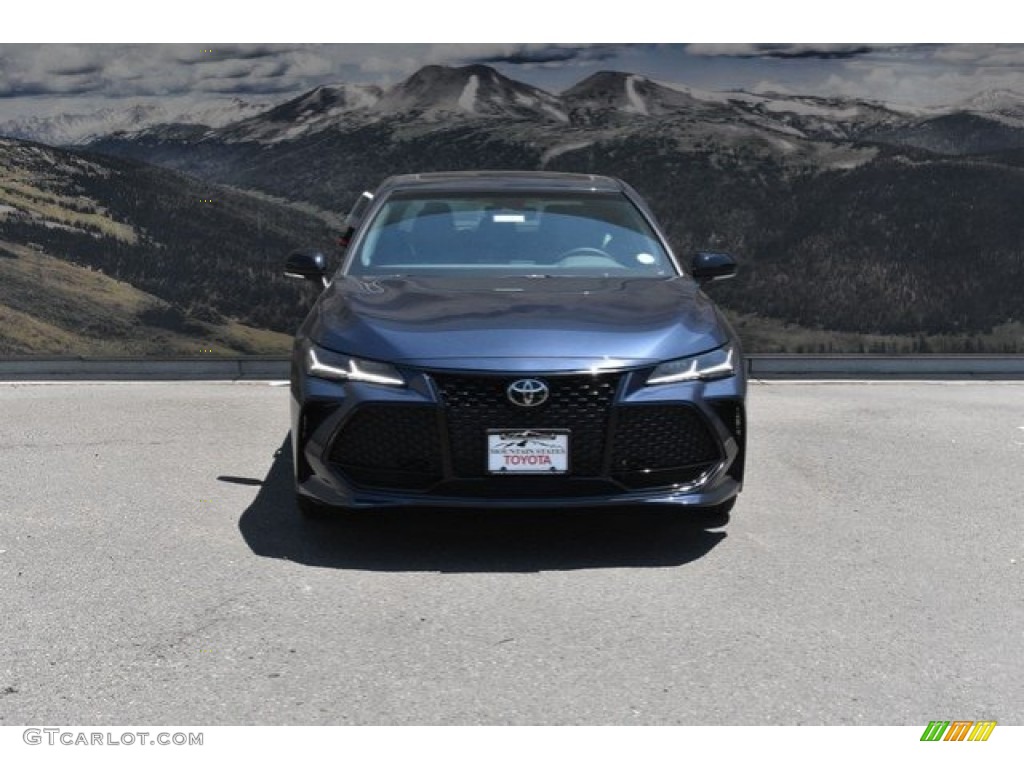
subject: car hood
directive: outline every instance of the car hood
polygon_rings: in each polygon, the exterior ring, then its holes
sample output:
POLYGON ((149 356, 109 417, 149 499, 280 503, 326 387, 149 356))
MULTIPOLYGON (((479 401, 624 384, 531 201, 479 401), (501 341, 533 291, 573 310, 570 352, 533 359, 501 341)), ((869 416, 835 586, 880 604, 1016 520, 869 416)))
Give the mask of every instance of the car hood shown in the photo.
POLYGON ((548 371, 625 368, 700 353, 728 342, 728 328, 711 302, 689 278, 534 277, 468 278, 429 277, 364 279, 343 277, 335 279, 316 305, 306 332, 315 343, 332 350, 361 357, 426 367, 454 369, 548 371))

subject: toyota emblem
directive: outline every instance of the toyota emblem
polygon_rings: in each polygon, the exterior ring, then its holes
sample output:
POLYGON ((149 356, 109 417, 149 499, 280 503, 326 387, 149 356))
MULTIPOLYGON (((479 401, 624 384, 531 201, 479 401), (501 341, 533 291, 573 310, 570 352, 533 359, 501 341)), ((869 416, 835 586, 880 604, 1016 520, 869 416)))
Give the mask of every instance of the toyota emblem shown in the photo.
POLYGON ((542 405, 549 398, 549 388, 544 382, 537 379, 521 379, 513 382, 506 389, 507 396, 511 403, 524 407, 532 407, 542 405))

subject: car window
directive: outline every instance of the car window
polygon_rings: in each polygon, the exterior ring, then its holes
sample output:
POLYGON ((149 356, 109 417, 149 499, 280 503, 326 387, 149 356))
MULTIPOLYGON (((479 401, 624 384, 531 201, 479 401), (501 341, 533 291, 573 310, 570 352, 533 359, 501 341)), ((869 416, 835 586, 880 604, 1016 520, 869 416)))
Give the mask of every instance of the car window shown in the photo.
POLYGON ((394 195, 378 210, 348 264, 348 273, 358 275, 389 274, 478 274, 482 273, 574 275, 633 274, 659 276, 676 274, 675 269, 641 212, 624 196, 594 194, 533 196, 490 194, 431 196, 394 195))

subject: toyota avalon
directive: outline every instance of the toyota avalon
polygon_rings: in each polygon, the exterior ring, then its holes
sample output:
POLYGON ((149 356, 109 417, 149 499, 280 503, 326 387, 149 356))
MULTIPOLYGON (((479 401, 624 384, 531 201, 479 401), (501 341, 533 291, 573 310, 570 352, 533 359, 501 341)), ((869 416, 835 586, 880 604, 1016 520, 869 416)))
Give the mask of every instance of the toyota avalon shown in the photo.
POLYGON ((627 183, 608 177, 540 172, 461 172, 395 176, 360 198, 357 215, 350 216, 343 262, 329 275, 323 254, 299 250, 289 257, 285 274, 312 280, 323 291, 296 335, 291 365, 291 437, 298 508, 306 514, 396 506, 469 507, 586 507, 655 504, 723 511, 731 508, 743 482, 746 431, 744 366, 737 337, 701 287, 735 273, 736 262, 726 254, 701 252, 683 265, 641 197, 627 183))

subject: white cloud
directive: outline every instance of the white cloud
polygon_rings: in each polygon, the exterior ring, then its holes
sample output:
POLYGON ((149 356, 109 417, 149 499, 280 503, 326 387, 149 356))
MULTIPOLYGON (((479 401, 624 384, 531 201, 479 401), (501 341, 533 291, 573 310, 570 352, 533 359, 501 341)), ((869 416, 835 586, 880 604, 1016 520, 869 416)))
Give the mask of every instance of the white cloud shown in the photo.
POLYGON ((276 101, 324 83, 395 83, 426 64, 492 63, 510 74, 545 87, 556 81, 563 87, 588 73, 585 68, 621 69, 716 89, 737 88, 858 97, 919 105, 954 102, 983 90, 1000 87, 1024 92, 1024 45, 874 45, 866 47, 850 44, 701 44, 656 47, 592 44, 564 45, 544 43, 388 44, 361 43, 295 45, 273 44, 74 44, 0 45, 0 105, 6 114, 49 113, 53 98, 65 103, 80 94, 79 113, 116 99, 175 98, 201 100, 205 97, 233 94, 276 101))
POLYGON ((967 67, 976 67, 981 68, 998 67, 1020 68, 1024 66, 1024 46, 1017 44, 963 44, 965 45, 945 46, 937 49, 934 55, 935 60, 939 62, 967 67))

